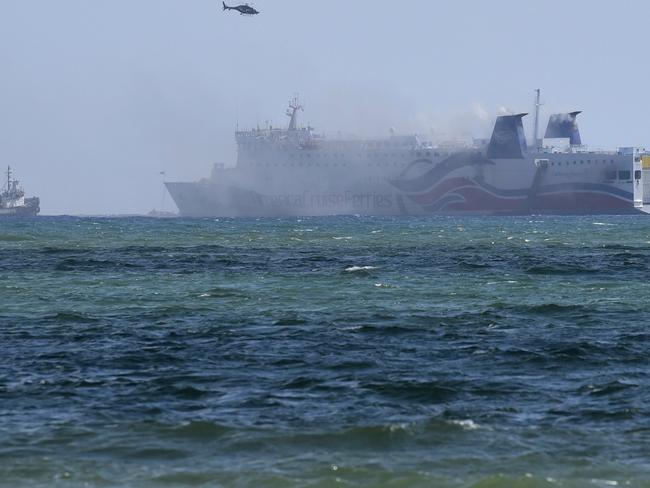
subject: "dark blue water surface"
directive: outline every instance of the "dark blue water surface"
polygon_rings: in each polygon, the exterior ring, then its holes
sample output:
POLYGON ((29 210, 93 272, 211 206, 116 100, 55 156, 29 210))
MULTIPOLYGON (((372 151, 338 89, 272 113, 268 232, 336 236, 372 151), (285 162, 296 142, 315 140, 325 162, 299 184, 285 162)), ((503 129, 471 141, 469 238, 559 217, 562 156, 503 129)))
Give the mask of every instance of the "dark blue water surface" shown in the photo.
POLYGON ((573 487, 650 486, 650 217, 405 218, 399 219, 340 217, 274 220, 177 220, 62 218, 0 221, 0 486, 111 487, 116 486, 303 487, 573 487))

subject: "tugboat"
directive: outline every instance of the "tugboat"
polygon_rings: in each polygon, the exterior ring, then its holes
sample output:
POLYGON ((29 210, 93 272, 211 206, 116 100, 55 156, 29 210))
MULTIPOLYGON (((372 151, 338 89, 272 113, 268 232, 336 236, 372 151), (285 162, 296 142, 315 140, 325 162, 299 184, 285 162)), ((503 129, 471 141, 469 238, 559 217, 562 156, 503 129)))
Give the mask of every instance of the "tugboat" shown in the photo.
POLYGON ((6 173, 6 184, 4 185, 0 194, 0 218, 5 217, 32 217, 37 215, 40 211, 40 199, 37 197, 25 198, 25 193, 18 181, 12 178, 12 172, 11 167, 8 167, 6 173))

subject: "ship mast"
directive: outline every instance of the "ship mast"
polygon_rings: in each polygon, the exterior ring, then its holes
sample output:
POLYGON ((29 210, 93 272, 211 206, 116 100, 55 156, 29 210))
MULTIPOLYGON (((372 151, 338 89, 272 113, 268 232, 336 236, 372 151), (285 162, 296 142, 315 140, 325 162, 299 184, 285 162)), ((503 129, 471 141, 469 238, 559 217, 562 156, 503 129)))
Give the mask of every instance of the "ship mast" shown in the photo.
POLYGON ((535 109, 534 128, 534 138, 533 142, 535 149, 539 148, 539 141, 538 137, 539 129, 539 117, 541 104, 540 99, 540 89, 536 89, 535 109))
POLYGON ((7 177, 7 184, 6 189, 7 187, 7 192, 10 192, 11 190, 11 167, 9 166, 8 165, 6 173, 7 177))
POLYGON ((297 129, 297 113, 299 110, 303 110, 303 106, 300 103, 298 95, 295 95, 293 99, 290 100, 289 107, 286 114, 290 117, 290 121, 288 130, 292 131, 297 129))

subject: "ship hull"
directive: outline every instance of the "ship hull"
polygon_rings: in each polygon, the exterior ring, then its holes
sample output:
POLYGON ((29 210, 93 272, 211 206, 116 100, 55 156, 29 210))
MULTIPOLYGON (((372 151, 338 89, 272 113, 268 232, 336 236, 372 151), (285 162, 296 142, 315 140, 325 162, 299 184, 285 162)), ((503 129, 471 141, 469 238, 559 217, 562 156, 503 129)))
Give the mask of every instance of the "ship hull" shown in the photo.
POLYGON ((492 215, 547 214, 628 214, 642 212, 650 200, 650 169, 643 169, 632 155, 618 154, 534 154, 523 158, 491 159, 480 153, 460 152, 433 160, 420 159, 393 171, 393 165, 379 166, 383 172, 371 174, 357 172, 347 177, 344 172, 320 171, 307 168, 283 171, 278 178, 276 173, 261 174, 238 170, 214 174, 212 178, 195 183, 167 183, 167 187, 182 216, 195 217, 262 217, 340 215, 427 215, 446 214, 492 215))
POLYGON ((33 217, 37 216, 40 210, 39 206, 22 206, 20 207, 4 208, 0 208, 0 218, 23 217, 33 217))
POLYGON ((305 190, 301 192, 266 194, 253 190, 227 185, 199 183, 168 183, 167 187, 178 207, 181 216, 192 217, 273 217, 296 216, 359 215, 393 216, 400 215, 504 215, 541 214, 628 214, 644 212, 643 205, 635 205, 632 194, 613 186, 588 183, 575 183, 541 186, 531 195, 531 188, 509 189, 498 188, 481 181, 460 177, 446 180, 426 191, 416 193, 382 188, 374 192, 359 193, 354 190, 333 191, 325 194, 305 190))

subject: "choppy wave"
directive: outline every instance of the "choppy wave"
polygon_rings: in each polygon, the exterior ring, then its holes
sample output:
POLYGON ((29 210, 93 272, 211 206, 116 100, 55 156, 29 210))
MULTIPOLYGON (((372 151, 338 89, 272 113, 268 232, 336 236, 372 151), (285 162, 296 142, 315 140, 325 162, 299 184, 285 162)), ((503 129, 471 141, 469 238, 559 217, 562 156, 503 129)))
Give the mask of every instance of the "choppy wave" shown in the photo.
POLYGON ((650 222, 642 218, 477 218, 383 219, 338 217, 317 219, 232 220, 46 219, 8 222, 0 241, 0 486, 268 486, 541 487, 648 486, 650 460, 647 453, 650 376, 647 353, 650 289, 650 222))

